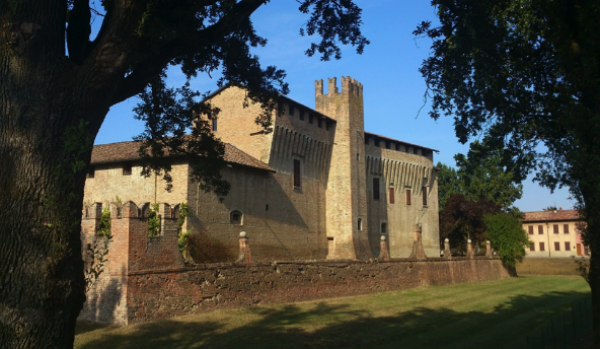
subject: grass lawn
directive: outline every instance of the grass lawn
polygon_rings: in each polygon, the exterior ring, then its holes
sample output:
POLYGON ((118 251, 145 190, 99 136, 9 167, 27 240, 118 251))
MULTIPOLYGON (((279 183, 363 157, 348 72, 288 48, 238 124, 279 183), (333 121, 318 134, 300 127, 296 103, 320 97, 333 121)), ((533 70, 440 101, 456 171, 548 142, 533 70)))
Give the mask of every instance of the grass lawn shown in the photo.
POLYGON ((155 322, 119 328, 82 323, 78 325, 74 347, 83 349, 156 348, 234 348, 239 349, 262 348, 473 348, 510 348, 522 343, 524 335, 548 321, 552 315, 564 311, 590 294, 589 287, 581 277, 554 276, 550 277, 522 277, 490 282, 413 289, 409 290, 280 305, 218 310, 209 313, 189 315, 155 322))

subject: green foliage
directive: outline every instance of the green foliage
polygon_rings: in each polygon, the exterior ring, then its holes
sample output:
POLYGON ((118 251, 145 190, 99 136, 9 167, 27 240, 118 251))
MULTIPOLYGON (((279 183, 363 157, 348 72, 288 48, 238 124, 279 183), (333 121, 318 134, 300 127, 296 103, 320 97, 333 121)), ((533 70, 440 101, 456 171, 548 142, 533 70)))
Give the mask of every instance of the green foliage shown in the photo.
POLYGON ((545 208, 544 207, 543 211, 555 211, 557 210, 556 206, 549 206, 545 208))
POLYGON ((444 208, 447 201, 453 194, 462 194, 467 200, 476 202, 481 198, 485 198, 502 208, 504 212, 509 212, 513 203, 522 196, 522 185, 517 183, 511 168, 504 165, 503 160, 504 155, 502 151, 487 151, 479 141, 474 141, 471 145, 467 156, 459 153, 455 155, 457 170, 441 163, 436 164, 439 169, 438 180, 440 211, 444 208))
POLYGON ((149 214, 148 219, 148 237, 156 237, 160 236, 161 230, 161 218, 159 214, 159 205, 156 203, 150 206, 149 214))
POLYGON ((178 235, 178 246, 181 253, 184 253, 185 249, 186 251, 188 247, 188 238, 191 233, 192 233, 193 229, 190 229, 185 232, 178 235))
POLYGON ((106 207, 105 207, 102 212, 99 222, 99 227, 97 231, 97 236, 100 236, 109 238, 112 236, 111 233, 111 219, 110 210, 106 207))
POLYGON ((490 214, 495 214, 499 212, 501 208, 484 197, 476 201, 467 200, 462 194, 454 194, 448 200, 444 208, 439 214, 440 220, 440 242, 447 238, 450 240, 450 245, 454 253, 462 254, 466 252, 467 239, 471 239, 475 247, 484 243, 486 239, 486 227, 484 221, 484 216, 490 214))
POLYGON ((109 251, 109 243, 112 238, 112 235, 100 235, 104 238, 97 239, 83 251, 84 261, 84 267, 85 289, 86 293, 96 284, 100 275, 104 272, 104 268, 107 262, 107 255, 109 251))
POLYGON ((530 242, 526 233, 522 227, 522 222, 511 214, 502 212, 497 214, 484 216, 484 220, 487 231, 487 236, 493 247, 498 253, 504 264, 509 267, 515 267, 517 261, 521 261, 526 254, 525 248, 530 242))

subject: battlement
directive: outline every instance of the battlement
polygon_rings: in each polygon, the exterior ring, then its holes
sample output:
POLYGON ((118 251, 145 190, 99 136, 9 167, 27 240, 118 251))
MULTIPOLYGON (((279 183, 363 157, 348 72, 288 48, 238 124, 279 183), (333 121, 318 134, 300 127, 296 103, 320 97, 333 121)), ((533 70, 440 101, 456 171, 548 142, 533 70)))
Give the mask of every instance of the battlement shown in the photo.
POLYGON ((341 94, 345 94, 354 95, 359 97, 363 95, 363 85, 356 80, 348 76, 346 77, 342 76, 342 83, 341 90, 342 91, 338 90, 337 81, 336 77, 326 79, 328 80, 327 93, 324 93, 324 89, 323 80, 315 80, 315 93, 316 97, 327 95, 331 96, 341 94))

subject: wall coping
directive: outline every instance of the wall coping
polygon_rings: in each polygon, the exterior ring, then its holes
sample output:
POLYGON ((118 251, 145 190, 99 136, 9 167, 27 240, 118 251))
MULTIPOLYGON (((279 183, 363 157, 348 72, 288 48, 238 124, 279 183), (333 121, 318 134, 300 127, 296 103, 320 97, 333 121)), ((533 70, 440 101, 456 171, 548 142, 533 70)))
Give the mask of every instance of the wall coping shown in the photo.
POLYGON ((482 256, 478 256, 473 258, 462 257, 449 259, 439 258, 433 258, 426 260, 420 260, 404 258, 391 259, 388 261, 373 260, 363 261, 346 259, 336 260, 299 261, 287 261, 257 262, 256 264, 249 266, 234 263, 206 264, 189 267, 131 271, 127 273, 127 276, 131 276, 151 274, 158 274, 175 273, 207 270, 230 269, 256 269, 262 267, 274 267, 278 265, 295 265, 318 266, 342 266, 362 264, 365 265, 378 263, 376 264, 417 263, 421 264, 428 263, 451 262, 474 261, 500 261, 498 257, 489 258, 482 256))

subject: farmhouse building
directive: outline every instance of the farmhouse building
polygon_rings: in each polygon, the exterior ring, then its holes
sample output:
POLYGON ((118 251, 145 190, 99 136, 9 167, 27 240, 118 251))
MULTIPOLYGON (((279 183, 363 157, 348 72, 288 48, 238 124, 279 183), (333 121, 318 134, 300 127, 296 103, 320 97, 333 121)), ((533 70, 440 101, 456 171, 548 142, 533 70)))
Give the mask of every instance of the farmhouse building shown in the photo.
POLYGON ((525 212, 522 221, 524 230, 526 231, 531 242, 529 248, 526 249, 527 257, 549 257, 554 258, 578 256, 589 256, 589 251, 582 241, 579 216, 576 210, 563 210, 561 208, 557 210, 525 212))
POLYGON ((266 134, 253 121, 262 111, 259 105, 244 106, 245 89, 228 85, 209 96, 211 105, 222 109, 213 126, 214 133, 226 144, 225 159, 228 165, 222 171, 222 175, 231 185, 231 191, 222 203, 214 194, 203 192, 190 178, 191 170, 185 158, 173 158, 172 175, 174 188, 165 191, 165 183, 155 177, 143 178, 135 141, 94 146, 91 167, 85 189, 85 203, 113 203, 118 196, 122 202, 188 204, 190 213, 185 222, 184 230, 191 230, 190 240, 198 242, 192 247, 192 256, 197 263, 234 261, 239 253, 239 233, 245 230, 251 242, 253 258, 258 261, 291 260, 353 259, 366 260, 380 255, 380 237, 386 239, 390 258, 408 258, 418 233, 427 257, 440 257, 438 217, 438 184, 432 155, 436 150, 364 131, 363 85, 349 77, 343 77, 340 91, 334 78, 328 80, 326 94, 322 80, 316 82, 316 107, 312 109, 284 96, 278 100, 280 111, 273 111, 273 132, 266 134))

